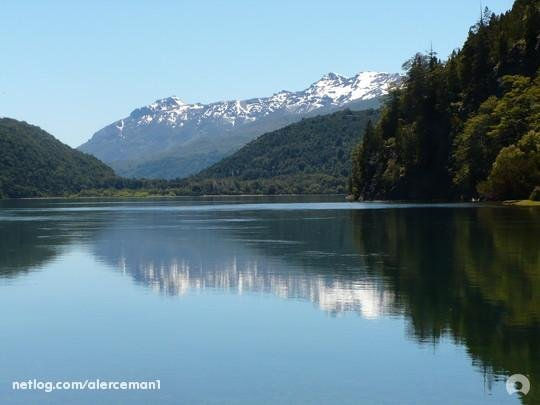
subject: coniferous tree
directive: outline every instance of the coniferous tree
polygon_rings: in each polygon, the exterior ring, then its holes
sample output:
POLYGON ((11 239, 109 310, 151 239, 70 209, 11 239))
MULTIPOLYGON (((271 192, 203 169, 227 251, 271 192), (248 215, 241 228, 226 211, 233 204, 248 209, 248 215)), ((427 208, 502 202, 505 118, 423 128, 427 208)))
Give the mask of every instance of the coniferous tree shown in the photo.
MULTIPOLYGON (((358 174, 353 180, 354 194, 365 199, 382 198, 413 199, 477 198, 479 191, 482 196, 509 195, 494 191, 502 182, 491 181, 490 195, 479 184, 485 184, 488 177, 495 179, 500 176, 501 170, 493 172, 493 164, 499 159, 498 167, 504 167, 508 159, 497 158, 502 149, 518 143, 523 136, 539 126, 540 86, 536 78, 540 63, 540 8, 537 0, 517 0, 510 12, 497 17, 486 8, 478 21, 471 29, 463 48, 452 53, 446 62, 441 62, 433 50, 425 54, 417 54, 404 64, 405 75, 402 87, 393 91, 381 113, 380 121, 373 127, 373 134, 379 135, 378 149, 364 143, 358 147, 353 156, 358 174)), ((518 197, 525 197, 522 190, 518 197)))

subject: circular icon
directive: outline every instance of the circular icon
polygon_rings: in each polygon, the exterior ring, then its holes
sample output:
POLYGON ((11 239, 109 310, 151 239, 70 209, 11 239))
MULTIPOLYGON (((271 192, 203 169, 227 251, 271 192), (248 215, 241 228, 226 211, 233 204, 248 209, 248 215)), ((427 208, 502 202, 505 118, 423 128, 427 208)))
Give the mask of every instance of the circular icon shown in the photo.
POLYGON ((507 379, 506 384, 506 389, 509 395, 519 392, 523 394, 523 395, 527 395, 530 389, 530 384, 529 379, 525 376, 521 374, 514 374, 507 379))

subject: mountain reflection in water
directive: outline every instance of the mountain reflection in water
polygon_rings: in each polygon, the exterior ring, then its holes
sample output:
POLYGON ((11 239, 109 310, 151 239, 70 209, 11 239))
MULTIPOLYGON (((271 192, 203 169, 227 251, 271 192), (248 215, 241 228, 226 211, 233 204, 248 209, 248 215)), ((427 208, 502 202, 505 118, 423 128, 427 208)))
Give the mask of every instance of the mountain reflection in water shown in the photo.
MULTIPOLYGON (((532 381, 540 381, 540 216, 540 210, 509 207, 408 207, 390 205, 384 209, 333 209, 331 204, 314 211, 307 205, 291 209, 254 209, 253 205, 227 210, 181 210, 163 209, 157 204, 140 210, 125 209, 76 211, 41 212, 44 217, 28 221, 0 221, 0 231, 4 237, 0 252, 0 276, 14 277, 49 260, 68 246, 78 244, 90 250, 98 260, 131 277, 138 283, 164 294, 174 296, 205 291, 236 294, 271 294, 288 299, 306 300, 333 315, 349 311, 368 319, 399 316, 408 320, 407 335, 419 343, 436 342, 446 335, 466 347, 475 364, 494 377, 516 373, 527 374, 532 381)), ((535 403, 540 397, 534 383, 529 395, 521 399, 525 403, 535 403)))
POLYGON ((384 288, 380 278, 366 272, 365 258, 358 254, 350 237, 352 225, 347 217, 312 218, 313 214, 299 217, 295 214, 268 214, 263 217, 227 218, 178 220, 177 225, 171 226, 168 218, 151 217, 151 224, 141 224, 140 217, 136 221, 124 220, 102 232, 94 242, 92 249, 96 257, 123 272, 132 275, 135 280, 167 295, 181 295, 207 289, 217 290, 235 294, 250 293, 269 293, 285 298, 309 300, 323 310, 336 314, 345 311, 354 311, 367 318, 375 318, 385 313, 393 299, 393 293, 384 288), (325 225, 335 229, 331 232, 325 231, 325 225))

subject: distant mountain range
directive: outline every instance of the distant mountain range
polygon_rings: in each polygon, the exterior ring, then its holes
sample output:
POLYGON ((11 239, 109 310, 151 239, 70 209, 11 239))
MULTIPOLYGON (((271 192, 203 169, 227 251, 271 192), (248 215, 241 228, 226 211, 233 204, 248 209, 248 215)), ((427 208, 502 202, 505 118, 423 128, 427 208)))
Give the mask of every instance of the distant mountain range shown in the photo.
POLYGON ((342 109, 363 110, 379 106, 382 97, 394 86, 400 83, 401 75, 375 72, 363 72, 349 78, 332 73, 324 76, 305 90, 296 92, 282 91, 270 97, 218 102, 209 104, 188 104, 175 97, 165 98, 133 111, 128 117, 119 120, 96 132, 89 141, 80 146, 79 150, 92 154, 113 167, 118 174, 129 177, 163 178, 167 179, 187 177, 204 169, 233 153, 258 136, 298 121, 302 118, 329 113, 342 109))

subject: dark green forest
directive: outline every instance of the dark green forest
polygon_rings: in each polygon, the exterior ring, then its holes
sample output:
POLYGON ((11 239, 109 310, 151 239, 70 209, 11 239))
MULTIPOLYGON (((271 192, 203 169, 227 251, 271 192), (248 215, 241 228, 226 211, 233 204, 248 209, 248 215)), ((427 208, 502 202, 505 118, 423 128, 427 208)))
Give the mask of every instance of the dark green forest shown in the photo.
POLYGON ((0 198, 20 198, 64 196, 137 195, 185 193, 179 189, 181 183, 165 180, 128 179, 117 176, 111 168, 92 156, 74 149, 64 144, 42 129, 25 122, 3 117, 0 121, 0 198))
POLYGON ((115 177, 114 171, 94 157, 75 150, 57 140, 51 135, 37 127, 23 122, 3 117, 0 121, 0 198, 12 198, 63 195, 67 193, 75 193, 85 189, 102 187, 115 177))
POLYGON ((37 127, 11 119, 0 120, 0 149, 2 158, 0 166, 0 195, 5 198, 56 196, 119 196, 249 194, 324 194, 347 193, 351 162, 349 157, 353 148, 360 140, 367 122, 379 117, 375 110, 355 111, 344 110, 333 114, 309 118, 262 136, 251 142, 236 153, 197 175, 186 179, 167 180, 131 179, 116 176, 112 170, 94 157, 72 149, 37 127))
POLYGON ((393 91, 382 111, 379 122, 367 127, 362 142, 353 150, 351 192, 357 199, 384 199, 445 200, 480 198, 498 200, 527 198, 540 182, 540 80, 538 73, 540 62, 540 3, 536 0, 516 0, 511 11, 498 16, 486 9, 476 25, 470 28, 468 37, 462 48, 453 52, 445 62, 441 61, 435 52, 418 53, 403 65, 406 74, 403 87, 393 91))
POLYGON ((350 155, 353 148, 360 140, 367 121, 376 119, 378 114, 375 110, 359 111, 346 110, 332 114, 310 118, 263 135, 241 148, 238 152, 189 179, 194 191, 212 194, 216 192, 239 193, 345 193, 347 189, 347 180, 350 174, 350 155))

